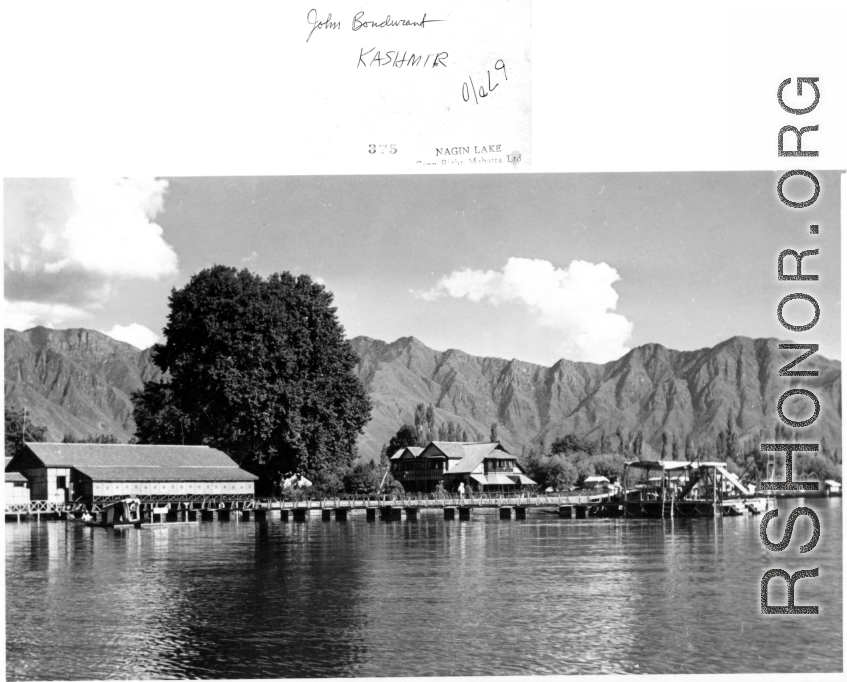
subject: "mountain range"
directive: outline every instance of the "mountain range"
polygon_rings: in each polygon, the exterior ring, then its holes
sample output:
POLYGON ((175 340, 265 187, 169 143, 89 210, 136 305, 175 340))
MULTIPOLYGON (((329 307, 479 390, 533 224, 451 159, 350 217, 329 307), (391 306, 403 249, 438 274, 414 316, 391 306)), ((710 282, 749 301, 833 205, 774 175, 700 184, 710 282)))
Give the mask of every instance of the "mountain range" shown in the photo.
MULTIPOLYGON (((815 354, 796 369, 818 369, 818 377, 783 378, 777 372, 799 353, 778 349, 779 340, 734 337, 715 346, 693 351, 674 351, 654 343, 638 347, 617 360, 602 364, 561 360, 549 368, 513 359, 475 357, 459 350, 435 351, 411 336, 388 343, 362 336, 350 340, 359 360, 356 371, 373 401, 372 417, 359 441, 359 455, 372 460, 403 423, 413 423, 416 404, 434 405, 436 427, 452 420, 473 439, 488 440, 492 423, 497 423, 498 439, 514 454, 548 446, 555 438, 568 434, 595 439, 621 431, 626 438, 642 432, 647 454, 661 451, 663 432, 699 444, 714 440, 730 419, 741 441, 771 439, 778 424, 777 403, 785 389, 798 387, 811 389, 820 401, 821 417, 802 433, 802 442, 823 442, 832 450, 841 443, 841 362, 815 354)), ((38 327, 25 331, 5 330, 5 397, 7 405, 26 406, 33 422, 47 427, 49 439, 60 440, 65 435, 112 434, 125 443, 134 434, 130 393, 162 375, 153 363, 150 349, 143 351, 90 329, 55 330, 38 327)), ((810 413, 807 399, 795 396, 784 403, 786 416, 793 418, 810 413)))

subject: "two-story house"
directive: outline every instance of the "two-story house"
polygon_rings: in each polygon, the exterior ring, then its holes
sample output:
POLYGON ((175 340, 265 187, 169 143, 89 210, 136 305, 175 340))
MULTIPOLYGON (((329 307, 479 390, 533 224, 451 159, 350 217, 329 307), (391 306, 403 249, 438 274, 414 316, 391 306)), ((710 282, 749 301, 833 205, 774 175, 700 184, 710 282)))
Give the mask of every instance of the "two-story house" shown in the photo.
POLYGON ((535 482, 525 475, 525 471, 516 457, 508 452, 500 443, 454 442, 433 441, 424 448, 407 447, 400 450, 391 457, 392 474, 408 492, 433 492, 440 482, 448 492, 455 492, 461 483, 469 490, 481 492, 501 492, 516 491, 528 486, 534 486, 535 482))

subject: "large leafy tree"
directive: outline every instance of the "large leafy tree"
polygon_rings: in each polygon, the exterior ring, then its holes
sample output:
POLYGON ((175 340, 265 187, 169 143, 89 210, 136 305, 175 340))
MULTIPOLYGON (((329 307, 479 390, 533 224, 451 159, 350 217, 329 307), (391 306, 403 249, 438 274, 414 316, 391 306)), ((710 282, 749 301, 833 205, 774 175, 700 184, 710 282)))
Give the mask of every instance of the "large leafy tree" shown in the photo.
POLYGON ((149 382, 132 396, 139 443, 207 444, 219 448, 262 478, 263 489, 278 485, 281 476, 296 471, 317 482, 335 476, 351 465, 356 453, 356 438, 370 418, 370 402, 354 371, 357 358, 337 318, 331 293, 306 275, 274 274, 266 279, 244 270, 215 265, 196 274, 184 288, 172 291, 165 344, 155 346, 153 360, 166 376, 161 382, 149 382))

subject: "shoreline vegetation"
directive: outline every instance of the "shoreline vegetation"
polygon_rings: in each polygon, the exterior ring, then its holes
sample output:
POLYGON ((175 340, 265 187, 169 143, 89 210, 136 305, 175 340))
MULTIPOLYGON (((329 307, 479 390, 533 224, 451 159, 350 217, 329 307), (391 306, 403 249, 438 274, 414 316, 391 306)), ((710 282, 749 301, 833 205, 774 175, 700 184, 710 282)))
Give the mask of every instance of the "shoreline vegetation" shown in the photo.
MULTIPOLYGON (((163 378, 147 382, 131 396, 137 444, 209 445, 224 451, 242 468, 258 476, 257 496, 282 495, 284 482, 295 475, 309 479, 313 495, 407 493, 390 473, 389 458, 402 447, 424 447, 429 441, 498 442, 498 422, 493 422, 487 435, 438 414, 434 404, 417 403, 411 423, 403 424, 382 448, 378 460, 357 461, 356 443, 375 408, 355 370, 358 358, 336 315, 332 293, 307 275, 275 274, 265 277, 217 264, 196 273, 183 288, 170 292, 170 311, 163 335, 167 341, 152 348, 152 357, 163 378)), ((783 462, 768 461, 758 450, 759 438, 741 437, 731 416, 714 439, 697 438, 670 428, 661 432, 661 449, 646 444, 644 430, 610 425, 615 431, 592 437, 564 434, 546 443, 528 443, 514 453, 540 491, 566 491, 580 486, 588 476, 604 476, 614 483, 622 475, 624 462, 642 460, 721 461, 745 483, 756 483, 764 477, 782 476, 783 462)), ((819 454, 800 454, 794 461, 794 479, 841 480, 841 451, 823 439, 819 454)), ((12 456, 25 440, 44 442, 47 429, 27 418, 23 411, 6 405, 6 456, 12 456)), ((81 438, 67 435, 64 442, 117 442, 114 436, 99 434, 81 438)), ((767 437, 790 442, 790 429, 779 423, 767 437)))

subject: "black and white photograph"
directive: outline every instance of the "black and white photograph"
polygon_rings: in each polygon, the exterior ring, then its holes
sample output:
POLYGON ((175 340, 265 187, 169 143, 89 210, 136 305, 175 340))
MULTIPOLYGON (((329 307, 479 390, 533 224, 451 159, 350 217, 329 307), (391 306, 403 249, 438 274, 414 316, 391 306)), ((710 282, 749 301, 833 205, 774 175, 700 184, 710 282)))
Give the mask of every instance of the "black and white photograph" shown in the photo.
POLYGON ((826 1, 802 7, 784 0, 679 4, 671 1, 431 0, 314 3, 306 0, 34 1, 0 7, 3 108, 0 114, 5 467, 3 543, 4 679, 13 682, 66 680, 572 679, 611 675, 738 675, 822 681, 844 673, 841 317, 845 172, 847 165, 847 7, 826 1))
MULTIPOLYGON (((807 215, 820 229, 792 240, 789 255, 772 233, 794 217, 776 196, 776 173, 694 173, 7 180, 5 184, 5 305, 6 514, 6 582, 8 679, 267 678, 791 671, 801 664, 819 672, 838 671, 842 661, 841 382, 838 292, 840 226, 837 173, 820 174, 821 197, 807 215), (761 623, 760 581, 771 560, 758 532, 764 513, 786 518, 800 498, 822 533, 814 554, 820 577, 796 583, 796 606, 823 603, 817 616, 761 623), (779 282, 783 276, 807 276, 822 319, 812 352, 775 318, 774 307, 796 282, 779 282), (793 480, 815 482, 815 490, 767 491, 763 481, 786 479, 784 451, 763 452, 761 443, 793 444, 793 480), (791 432, 806 419, 802 439, 791 432)), ((785 322, 798 329, 815 313, 804 299, 781 303, 785 322)), ((786 605, 787 582, 771 580, 769 604, 786 605)), ((806 192, 804 177, 784 183, 786 198, 806 192)), ((801 516, 794 531, 808 539, 812 522, 801 516)))

